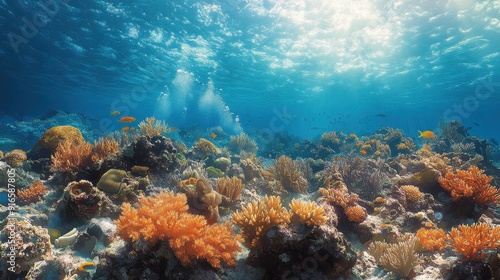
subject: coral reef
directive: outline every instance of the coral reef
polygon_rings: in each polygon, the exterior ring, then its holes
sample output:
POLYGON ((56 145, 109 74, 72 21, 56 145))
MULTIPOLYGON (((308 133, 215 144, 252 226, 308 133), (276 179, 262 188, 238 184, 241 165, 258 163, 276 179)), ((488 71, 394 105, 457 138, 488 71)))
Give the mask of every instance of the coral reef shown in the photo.
POLYGON ((439 182, 443 189, 444 189, 450 193, 452 200, 456 201, 460 199, 469 198, 475 203, 486 206, 487 205, 496 205, 500 204, 500 195, 499 190, 490 184, 493 178, 482 173, 485 172, 473 165, 469 170, 459 170, 455 173, 449 172, 443 177, 439 177, 439 182))
POLYGON ((417 187, 410 185, 405 185, 400 187, 400 191, 404 194, 407 200, 411 202, 417 202, 424 197, 424 193, 421 192, 418 187, 417 187))
POLYGON ((308 181, 303 177, 300 167, 299 163, 283 155, 276 159, 273 165, 269 167, 268 171, 272 174, 273 179, 279 182, 285 190, 289 191, 293 191, 299 193, 307 193, 308 181))
POLYGON ((117 169, 111 169, 102 175, 98 183, 97 184, 97 188, 102 191, 107 192, 105 193, 115 194, 119 192, 121 188, 121 183, 124 178, 128 176, 127 175, 126 171, 117 169))
POLYGON ((182 265, 189 266, 196 260, 205 260, 216 269, 224 265, 231 266, 235 264, 236 255, 241 249, 238 244, 241 239, 238 235, 234 235, 229 223, 209 225, 203 217, 187 213, 188 208, 186 196, 181 194, 161 193, 151 197, 139 197, 137 210, 127 203, 122 204, 122 214, 116 222, 118 236, 130 243, 137 243, 142 240, 148 243, 151 247, 160 242, 168 242, 168 245, 182 265))
POLYGON ((500 249, 500 227, 492 227, 491 225, 484 223, 469 225, 459 225, 458 228, 452 228, 450 233, 447 236, 450 241, 454 251, 464 256, 465 260, 483 260, 485 257, 486 251, 491 250, 496 250, 500 249))
POLYGON ((30 159, 48 158, 55 153, 57 148, 61 143, 65 142, 69 142, 75 145, 82 144, 85 140, 82 134, 78 128, 71 126, 55 126, 45 131, 34 146, 29 152, 28 155, 30 159))
POLYGON ((52 254, 50 243, 50 238, 46 230, 38 226, 34 226, 27 220, 10 220, 5 226, 0 233, 0 237, 1 243, 0 247, 1 265, 1 270, 5 273, 3 277, 7 278, 7 273, 12 273, 11 278, 19 275, 23 272, 30 270, 37 261, 41 261, 43 258, 48 257, 52 254))
POLYGON ((241 193, 245 186, 244 185, 240 179, 236 177, 228 178, 230 177, 224 177, 226 178, 221 178, 217 179, 216 184, 216 192, 228 198, 231 202, 235 202, 241 200, 241 193))
POLYGON ((218 150, 216 146, 210 141, 204 138, 200 138, 194 145, 192 149, 191 150, 192 157, 195 159, 199 159, 203 160, 207 158, 212 155, 216 154, 218 150))
POLYGON ((416 235, 418 238, 420 243, 424 249, 431 252, 443 250, 446 246, 446 232, 442 229, 428 229, 422 228, 417 231, 416 235))
POLYGON ((25 189, 18 191, 17 196, 22 204, 27 204, 37 202, 47 193, 47 189, 46 188, 41 181, 35 181, 31 186, 25 189))
POLYGON ((179 165, 179 159, 176 157, 177 151, 174 147, 173 143, 170 139, 163 136, 157 136, 153 137, 141 136, 132 143, 125 147, 122 157, 119 159, 122 164, 125 163, 126 170, 136 165, 149 167, 151 172, 173 172, 179 165))
POLYGON ((291 214, 290 219, 291 223, 298 223, 305 224, 309 226, 320 225, 326 223, 328 219, 323 208, 310 201, 306 202, 301 200, 297 200, 293 199, 290 205, 290 210, 291 214))
POLYGON ((258 149, 256 142, 250 138, 247 134, 243 133, 240 134, 236 136, 230 136, 229 150, 234 153, 239 154, 242 152, 252 153, 256 153, 258 149))
POLYGON ((25 160, 27 160, 27 156, 25 152, 23 150, 17 149, 15 149, 9 152, 4 155, 4 159, 6 162, 8 164, 13 167, 18 167, 22 165, 25 160))
POLYGON ((153 117, 147 117, 145 120, 140 122, 138 126, 139 126, 139 130, 141 134, 145 135, 148 137, 161 136, 171 131, 168 128, 167 124, 163 121, 157 120, 153 117))
POLYGON ((419 242, 417 237, 412 237, 405 241, 402 241, 392 244, 377 241, 372 243, 368 248, 369 253, 375 258, 376 262, 387 270, 394 272, 403 277, 408 277, 412 272, 418 261, 417 246, 419 242))
POLYGON ((290 222, 290 215, 286 208, 282 207, 280 198, 275 196, 266 196, 264 200, 254 201, 241 208, 241 211, 236 211, 232 217, 235 224, 242 229, 242 234, 245 240, 245 245, 248 247, 256 247, 261 245, 261 242, 264 235, 271 227, 290 222))

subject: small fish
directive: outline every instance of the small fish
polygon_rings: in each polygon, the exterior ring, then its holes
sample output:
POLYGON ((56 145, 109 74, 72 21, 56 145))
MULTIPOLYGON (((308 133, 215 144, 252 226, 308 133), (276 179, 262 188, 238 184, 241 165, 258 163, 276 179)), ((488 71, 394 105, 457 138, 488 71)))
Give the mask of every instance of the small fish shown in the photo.
POLYGON ((129 131, 130 130, 131 131, 135 131, 136 130, 135 127, 130 127, 129 131))
POLYGON ((110 114, 111 115, 115 116, 120 114, 120 111, 111 111, 110 114))
POLYGON ((217 134, 213 132, 209 135, 214 139, 217 138, 217 134))
POLYGON ((430 131, 426 130, 428 131, 417 131, 420 133, 419 138, 423 138, 428 139, 434 138, 436 135, 435 136, 434 132, 430 131))
POLYGON ((128 131, 130 128, 127 126, 124 127, 120 130, 124 131, 128 131))
POLYGON ((126 116, 121 118, 117 121, 124 123, 128 123, 132 122, 136 120, 137 119, 131 116, 126 116))
POLYGON ((367 153, 366 150, 362 149, 361 151, 360 149, 360 153, 364 155, 368 154, 367 153))
POLYGON ((88 272, 96 267, 94 262, 84 262, 78 265, 78 271, 83 272, 88 272))
POLYGON ((382 113, 374 115, 377 117, 381 117, 382 118, 386 117, 386 115, 382 113))

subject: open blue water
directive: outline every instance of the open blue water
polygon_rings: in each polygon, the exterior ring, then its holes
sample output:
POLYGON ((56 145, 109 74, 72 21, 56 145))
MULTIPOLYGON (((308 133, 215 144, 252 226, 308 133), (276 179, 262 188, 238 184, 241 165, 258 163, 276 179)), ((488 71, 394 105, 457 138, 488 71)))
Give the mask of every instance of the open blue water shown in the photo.
POLYGON ((120 128, 110 117, 109 112, 116 110, 141 120, 151 115, 174 126, 207 128, 219 125, 232 134, 242 131, 257 133, 286 132, 304 138, 314 138, 326 131, 366 134, 386 126, 403 129, 408 136, 417 137, 419 130, 437 130, 440 120, 460 119, 473 136, 499 139, 500 98, 500 1, 452 0, 448 1, 322 0, 170 1, 152 1, 0 0, 0 37, 1 121, 28 120, 42 116, 51 110, 61 110, 82 114, 95 121, 100 131, 107 132, 120 128))

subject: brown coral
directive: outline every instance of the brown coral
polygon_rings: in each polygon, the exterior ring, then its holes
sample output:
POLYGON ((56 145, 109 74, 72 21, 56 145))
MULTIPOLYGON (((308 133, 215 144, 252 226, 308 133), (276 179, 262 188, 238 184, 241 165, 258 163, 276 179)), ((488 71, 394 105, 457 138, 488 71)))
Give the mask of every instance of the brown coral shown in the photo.
POLYGON ((344 210, 345 214, 349 220, 349 221, 357 223, 361 223, 362 222, 366 219, 367 215, 367 214, 364 208, 358 205, 355 205, 351 206, 347 206, 344 210))
POLYGON ((30 158, 36 159, 41 158, 49 158, 53 154, 54 154, 57 148, 62 142, 69 141, 75 144, 80 144, 86 141, 85 140, 80 131, 80 130, 72 126, 55 126, 45 131, 43 135, 39 139, 35 145, 30 151, 29 154, 30 158))
POLYGON ((310 201, 306 202, 299 200, 292 199, 290 206, 291 217, 290 219, 292 223, 296 222, 310 226, 319 225, 326 223, 328 219, 323 208, 310 201))
POLYGON ((220 194, 225 196, 231 200, 229 201, 237 201, 241 199, 241 193, 244 188, 244 185, 240 179, 236 177, 228 178, 230 177, 224 177, 226 178, 221 178, 217 179, 216 186, 216 191, 220 194))
POLYGON ((294 191, 300 193, 307 193, 308 182, 303 176, 300 170, 300 164, 288 157, 283 155, 274 161, 274 165, 270 166, 268 170, 272 175, 275 180, 279 181, 285 190, 289 190, 294 191))
POLYGON ((76 143, 72 141, 63 141, 57 148, 55 153, 51 157, 52 163, 51 167, 51 171, 57 171, 65 173, 77 172, 84 169, 92 163, 92 145, 86 142, 80 143, 76 143))
POLYGON ((96 163, 101 160, 105 159, 109 154, 118 152, 119 148, 119 146, 118 142, 112 139, 101 138, 93 145, 92 160, 95 164, 96 163))
POLYGON ((204 159, 208 157, 209 155, 214 154, 217 152, 217 147, 210 141, 204 138, 200 138, 199 141, 195 142, 194 146, 192 150, 195 157, 197 158, 204 159))
POLYGON ((184 266, 191 265, 195 259, 204 259, 214 267, 219 268, 223 265, 234 266, 236 255, 241 249, 237 243, 242 240, 240 235, 234 235, 229 223, 209 225, 203 217, 187 213, 188 208, 186 195, 180 194, 175 194, 168 192, 149 197, 140 196, 138 204, 139 208, 133 208, 129 203, 124 203, 122 207, 122 214, 116 222, 118 236, 129 242, 134 242, 141 239, 152 245, 161 241, 167 241, 176 256, 184 266))
POLYGON ((266 196, 264 200, 254 201, 241 208, 241 211, 236 211, 232 217, 235 224, 239 226, 242 230, 245 243, 248 247, 256 247, 260 244, 262 236, 272 227, 280 224, 289 223, 290 221, 290 213, 282 206, 280 198, 276 196, 266 196))
POLYGON ((463 255, 468 260, 483 260, 485 256, 486 250, 496 250, 500 249, 500 227, 493 227, 485 223, 481 223, 479 224, 472 224, 471 226, 463 225, 459 225, 458 228, 452 228, 451 232, 447 236, 454 248, 454 251, 463 255))
POLYGON ((9 164, 12 167, 18 167, 22 165, 25 160, 27 160, 27 156, 26 154, 23 150, 19 149, 15 149, 5 154, 5 158, 4 159, 8 165, 9 164))
POLYGON ((420 243, 426 250, 431 252, 443 250, 446 246, 446 234, 443 229, 428 229, 422 228, 417 231, 416 235, 419 239, 420 243))
POLYGON ((467 170, 458 170, 455 174, 451 172, 446 173, 445 177, 440 177, 438 180, 441 186, 450 193, 452 200, 456 201, 463 198, 471 198, 476 203, 480 205, 496 205, 500 204, 500 195, 499 190, 490 184, 493 178, 482 173, 485 172, 474 165, 467 170))
POLYGON ((424 193, 421 192, 418 187, 411 185, 405 185, 401 187, 400 190, 405 196, 408 201, 413 202, 417 202, 424 197, 424 193))
POLYGON ((19 191, 18 191, 17 195, 21 202, 25 204, 27 204, 39 201, 46 193, 48 191, 41 181, 35 181, 31 186, 23 190, 19 191))

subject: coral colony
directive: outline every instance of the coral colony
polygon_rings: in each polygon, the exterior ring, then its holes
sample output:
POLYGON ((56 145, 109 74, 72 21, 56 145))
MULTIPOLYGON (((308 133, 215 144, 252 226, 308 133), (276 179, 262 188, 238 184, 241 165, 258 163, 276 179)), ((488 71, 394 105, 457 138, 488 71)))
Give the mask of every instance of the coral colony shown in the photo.
POLYGON ((0 279, 500 279, 500 212, 499 173, 495 165, 500 160, 497 144, 470 135, 457 121, 443 123, 438 131, 421 131, 419 140, 406 137, 399 129, 383 128, 370 135, 358 135, 332 131, 323 133, 317 141, 299 140, 283 134, 259 145, 259 139, 246 134, 231 135, 219 127, 204 131, 186 131, 170 127, 163 121, 150 117, 133 126, 134 117, 125 117, 128 127, 95 139, 86 139, 79 128, 72 126, 56 126, 46 130, 27 153, 19 148, 0 155, 0 178, 8 184, 2 196, 0 279))

